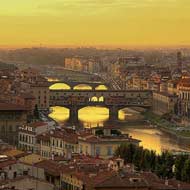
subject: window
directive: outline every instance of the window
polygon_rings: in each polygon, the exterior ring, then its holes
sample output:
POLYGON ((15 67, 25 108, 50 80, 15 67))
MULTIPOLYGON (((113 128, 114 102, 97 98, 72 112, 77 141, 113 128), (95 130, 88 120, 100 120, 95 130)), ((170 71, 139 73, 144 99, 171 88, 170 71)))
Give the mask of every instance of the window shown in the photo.
POLYGON ((88 154, 88 146, 86 146, 86 154, 88 154))
POLYGON ((96 156, 99 156, 101 151, 100 147, 96 147, 96 156))
POLYGON ((80 153, 83 153, 83 147, 84 146, 80 145, 80 153))
POLYGON ((9 132, 12 132, 12 126, 10 124, 9 128, 9 132))
POLYGON ((107 148, 107 154, 108 156, 112 156, 113 154, 112 147, 110 146, 108 147, 107 148))

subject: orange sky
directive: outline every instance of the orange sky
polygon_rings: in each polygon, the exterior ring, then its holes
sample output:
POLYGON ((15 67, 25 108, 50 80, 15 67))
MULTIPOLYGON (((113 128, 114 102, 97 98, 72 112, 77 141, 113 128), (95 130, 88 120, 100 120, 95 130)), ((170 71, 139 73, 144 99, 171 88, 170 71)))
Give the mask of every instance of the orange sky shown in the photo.
POLYGON ((190 0, 0 0, 0 46, 16 47, 19 46, 38 46, 41 44, 44 46, 64 46, 68 45, 77 46, 84 46, 88 45, 95 46, 100 45, 131 46, 157 46, 180 45, 190 45, 190 0))

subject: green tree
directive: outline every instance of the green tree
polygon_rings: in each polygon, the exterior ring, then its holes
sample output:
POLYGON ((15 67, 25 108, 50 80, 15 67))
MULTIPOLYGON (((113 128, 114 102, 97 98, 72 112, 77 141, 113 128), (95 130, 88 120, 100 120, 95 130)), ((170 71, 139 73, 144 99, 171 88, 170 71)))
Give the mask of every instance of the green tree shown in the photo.
POLYGON ((133 157, 136 151, 137 147, 136 145, 130 144, 121 144, 117 149, 115 153, 116 156, 119 156, 124 159, 125 163, 132 163, 133 161, 133 157))
POLYGON ((143 152, 143 147, 138 147, 135 152, 133 156, 133 161, 132 162, 136 167, 137 170, 141 170, 141 160, 143 152))
POLYGON ((34 111, 34 117, 35 119, 39 119, 40 118, 39 113, 38 107, 36 103, 34 111))
POLYGON ((183 181, 190 182, 190 159, 187 159, 184 164, 184 167, 182 171, 182 179, 183 181))
POLYGON ((181 155, 176 157, 174 165, 175 165, 175 169, 174 173, 177 180, 182 180, 182 173, 184 166, 184 164, 187 158, 187 156, 181 155))

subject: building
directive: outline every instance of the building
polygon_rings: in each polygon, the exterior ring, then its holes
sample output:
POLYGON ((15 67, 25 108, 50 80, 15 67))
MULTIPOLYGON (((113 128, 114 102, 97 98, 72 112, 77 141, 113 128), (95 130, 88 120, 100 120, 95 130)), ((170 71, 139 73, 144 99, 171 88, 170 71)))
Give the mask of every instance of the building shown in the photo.
POLYGON ((68 131, 65 129, 57 129, 49 131, 49 132, 38 135, 37 140, 38 138, 38 145, 40 153, 40 155, 46 158, 50 159, 57 155, 60 156, 70 156, 72 152, 77 153, 78 151, 78 135, 73 131, 68 131))
POLYGON ((177 86, 179 82, 179 80, 171 80, 167 82, 169 83, 166 84, 168 84, 167 88, 167 92, 170 94, 176 94, 177 96, 178 92, 177 86))
POLYGON ((12 96, 11 100, 12 98, 11 102, 15 104, 25 106, 26 110, 27 108, 28 114, 29 115, 33 115, 33 114, 35 107, 35 97, 28 93, 23 93, 16 95, 12 96))
POLYGON ((32 190, 43 190, 41 189, 50 190, 54 190, 55 188, 53 184, 51 184, 44 180, 40 180, 29 176, 22 176, 24 177, 19 177, 12 180, 8 180, 6 181, 0 182, 0 189, 3 190, 32 190))
POLYGON ((73 57, 71 58, 65 58, 65 68, 73 70, 85 72, 96 73, 100 71, 100 62, 97 58, 93 58, 77 57, 73 57))
POLYGON ((49 126, 48 123, 42 122, 32 122, 34 123, 30 123, 22 125, 19 129, 19 141, 18 145, 20 149, 27 151, 35 152, 36 154, 38 151, 37 140, 36 136, 40 134, 48 131, 54 128, 54 126, 49 126))
POLYGON ((105 158, 105 159, 113 157, 114 155, 115 150, 123 143, 131 143, 137 145, 139 145, 140 141, 136 139, 134 139, 126 134, 123 134, 114 127, 110 126, 106 126, 108 127, 100 128, 94 128, 92 129, 92 133, 87 134, 83 136, 79 136, 78 139, 79 153, 86 155, 89 155, 95 157, 105 158))
POLYGON ((46 82, 38 82, 34 84, 31 84, 30 89, 30 91, 31 95, 35 97, 35 105, 39 106, 38 107, 38 109, 43 110, 48 110, 49 108, 49 84, 46 82))
POLYGON ((173 113, 177 110, 175 110, 177 105, 178 99, 177 95, 174 95, 163 92, 153 92, 153 112, 159 115, 163 115, 169 113, 173 113))
POLYGON ((4 141, 9 143, 10 144, 17 145, 18 143, 18 135, 19 127, 20 127, 27 122, 27 109, 24 107, 20 105, 5 103, 0 103, 0 138, 4 141))
POLYGON ((181 80, 179 82, 177 86, 179 99, 178 106, 178 114, 183 117, 187 119, 190 119, 190 77, 188 76, 183 76, 181 80))

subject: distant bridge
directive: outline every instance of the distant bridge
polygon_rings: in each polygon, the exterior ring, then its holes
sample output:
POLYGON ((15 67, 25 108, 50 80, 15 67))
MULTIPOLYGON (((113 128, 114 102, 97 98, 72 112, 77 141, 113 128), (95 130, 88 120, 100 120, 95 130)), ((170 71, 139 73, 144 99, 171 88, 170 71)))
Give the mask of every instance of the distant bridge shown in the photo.
POLYGON ((91 106, 99 106, 106 107, 110 110, 109 111, 110 120, 117 120, 118 118, 118 111, 126 107, 134 107, 151 108, 152 106, 152 92, 150 91, 143 91, 131 90, 127 91, 121 90, 122 91, 110 90, 50 90, 50 106, 62 106, 68 108, 70 111, 70 120, 73 121, 77 122, 78 120, 78 110, 79 110, 84 107, 91 106))
POLYGON ((85 81, 87 82, 83 81, 70 81, 65 80, 63 81, 50 81, 48 82, 50 87, 55 84, 59 84, 62 83, 68 85, 71 89, 72 90, 79 85, 86 85, 92 88, 92 90, 95 90, 98 86, 103 85, 107 87, 108 88, 112 87, 111 86, 110 84, 103 82, 91 82, 85 81))

